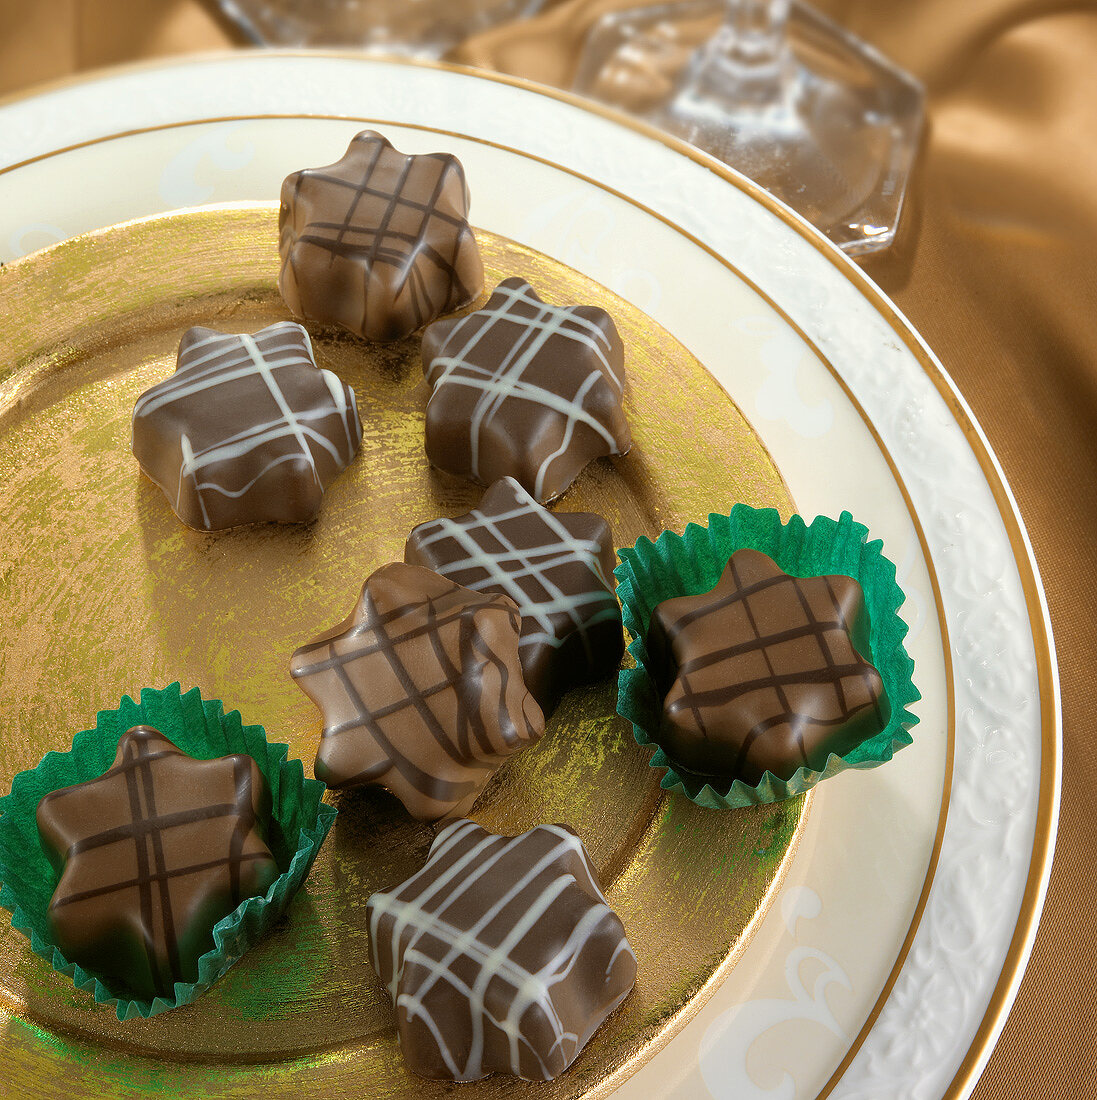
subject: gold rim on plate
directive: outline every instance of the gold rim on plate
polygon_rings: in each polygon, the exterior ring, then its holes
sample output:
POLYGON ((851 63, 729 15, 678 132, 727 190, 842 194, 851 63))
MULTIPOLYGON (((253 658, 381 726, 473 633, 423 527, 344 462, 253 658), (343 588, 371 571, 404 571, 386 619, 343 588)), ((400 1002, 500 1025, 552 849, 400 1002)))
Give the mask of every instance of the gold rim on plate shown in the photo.
MULTIPOLYGON (((999 466, 966 403, 931 352, 872 280, 814 229, 761 188, 732 169, 679 140, 633 118, 561 90, 514 77, 441 62, 409 62, 420 67, 439 69, 519 88, 608 119, 679 153, 753 198, 818 251, 875 308, 935 385, 972 449, 992 493, 1010 543, 1024 593, 1035 652, 1041 707, 1041 764, 1034 839, 1024 893, 1012 939, 989 1003, 966 1055, 944 1095, 947 1100, 969 1093, 1006 1016, 1030 950, 1050 870, 1058 811, 1061 758, 1061 720, 1057 670, 1048 611, 1030 545, 1015 502, 999 466)), ((276 50, 259 53, 220 51, 190 57, 167 66, 162 62, 140 62, 44 84, 28 92, 0 100, 1 106, 102 77, 229 58, 235 61, 277 57, 327 58, 361 62, 365 55, 351 51, 276 50)), ((820 1095, 826 1096, 837 1083, 878 1018, 913 941, 929 893, 933 870, 942 845, 947 805, 947 786, 929 873, 903 948, 878 1000, 847 1055, 820 1095)), ((195 119, 103 136, 36 156, 4 169, 0 173, 77 148, 137 133, 220 120, 195 119)), ((318 115, 280 116, 245 115, 232 118, 293 117, 326 117, 318 115)))

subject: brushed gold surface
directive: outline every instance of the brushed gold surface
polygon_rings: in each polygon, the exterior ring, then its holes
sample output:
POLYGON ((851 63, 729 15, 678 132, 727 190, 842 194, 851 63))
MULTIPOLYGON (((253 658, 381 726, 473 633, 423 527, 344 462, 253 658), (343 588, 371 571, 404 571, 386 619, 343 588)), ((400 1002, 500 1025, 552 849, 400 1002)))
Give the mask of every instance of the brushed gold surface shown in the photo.
MULTIPOLYGON (((273 287, 278 259, 273 205, 183 211, 103 230, 0 268, 0 600, 5 622, 0 647, 0 785, 87 726, 122 695, 177 679, 238 709, 310 765, 319 733, 318 715, 286 673, 291 650, 346 614, 368 572, 401 556, 405 534, 420 521, 474 507, 481 490, 430 470, 421 451, 425 397, 416 337, 381 348, 332 330, 313 330, 318 362, 355 387, 365 430, 361 457, 329 489, 320 518, 308 525, 202 534, 183 527, 129 453, 129 416, 137 394, 172 371, 179 335, 192 323, 245 332, 288 316, 273 287)), ((125 1025, 46 967, 9 926, 0 931, 0 1075, 19 1096, 437 1096, 451 1089, 414 1078, 402 1068, 387 1001, 369 966, 364 904, 371 890, 395 883, 421 866, 431 836, 382 791, 328 795, 342 812, 308 883, 280 927, 193 1006, 125 1025)), ((566 821, 582 835, 639 957, 638 987, 566 1075, 534 1091, 548 1098, 601 1093, 666 1041, 695 1010, 744 945, 752 919, 764 909, 797 838, 805 801, 720 814, 662 794, 629 728, 614 712, 615 683, 575 691, 563 701, 540 744, 514 757, 488 788, 472 816, 490 830, 512 833, 545 821, 566 821)), ((523 275, 551 302, 600 304, 615 317, 624 340, 630 385, 626 406, 635 441, 629 456, 593 463, 556 507, 601 512, 612 524, 618 546, 729 508, 736 500, 792 512, 789 494, 765 449, 727 395, 687 350, 634 306, 548 257, 480 231, 489 288, 507 275, 523 275)), ((468 1097, 521 1095, 534 1087, 509 1077, 461 1087, 468 1097)))

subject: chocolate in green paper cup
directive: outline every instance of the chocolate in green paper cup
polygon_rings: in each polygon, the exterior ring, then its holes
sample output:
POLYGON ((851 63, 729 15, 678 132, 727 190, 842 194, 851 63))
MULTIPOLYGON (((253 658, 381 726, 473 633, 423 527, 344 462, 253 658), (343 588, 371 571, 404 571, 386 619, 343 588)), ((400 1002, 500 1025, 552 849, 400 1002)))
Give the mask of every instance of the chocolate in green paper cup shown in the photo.
POLYGON ((305 777, 301 761, 287 759, 288 745, 268 742, 263 726, 244 725, 237 710, 226 714, 219 700, 203 700, 197 687, 183 694, 178 683, 161 690, 144 689, 138 703, 125 696, 117 709, 98 713, 95 728, 78 733, 69 752, 49 752, 35 769, 17 774, 10 793, 0 801, 0 905, 12 912, 12 926, 29 937, 32 949, 55 969, 71 978, 78 989, 92 992, 97 1003, 116 1002, 117 1018, 147 1017, 191 1002, 229 969, 278 919, 303 883, 336 816, 335 808, 321 802, 325 784, 305 777), (99 777, 112 766, 119 740, 126 731, 137 725, 153 725, 185 753, 200 760, 241 753, 253 757, 271 789, 272 815, 268 844, 281 873, 264 896, 249 897, 213 927, 214 948, 200 957, 196 982, 177 982, 171 998, 134 999, 115 978, 102 978, 67 960, 52 940, 46 913, 59 877, 40 843, 36 822, 37 803, 49 792, 99 777))
POLYGON ((621 562, 615 571, 625 626, 632 639, 628 651, 636 665, 619 673, 618 712, 631 722, 637 743, 655 748, 649 765, 665 771, 660 786, 681 793, 698 804, 715 810, 788 800, 843 770, 872 768, 890 760, 896 751, 913 742, 909 731, 919 719, 907 708, 921 697, 912 680, 914 664, 902 644, 908 628, 897 612, 904 601, 893 564, 883 555, 881 541, 868 541, 868 529, 844 512, 837 521, 821 516, 808 525, 796 514, 785 524, 775 509, 756 509, 740 504, 728 515, 709 515, 708 525, 690 524, 681 535, 665 531, 654 542, 642 537, 634 546, 617 551, 621 562), (863 589, 870 626, 866 658, 874 664, 881 677, 891 713, 886 727, 843 756, 831 754, 821 772, 801 766, 788 781, 766 772, 758 785, 695 774, 676 765, 658 744, 663 703, 649 666, 645 640, 655 607, 666 599, 704 593, 716 585, 732 553, 746 547, 766 553, 786 573, 800 578, 839 574, 855 578, 863 589))

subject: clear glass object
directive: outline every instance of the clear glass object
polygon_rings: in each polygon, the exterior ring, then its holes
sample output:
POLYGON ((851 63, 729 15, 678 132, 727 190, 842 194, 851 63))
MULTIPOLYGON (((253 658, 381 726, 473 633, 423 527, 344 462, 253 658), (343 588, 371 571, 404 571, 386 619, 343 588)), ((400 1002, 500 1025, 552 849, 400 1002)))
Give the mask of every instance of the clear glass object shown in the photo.
POLYGON ((545 0, 218 0, 218 8, 256 44, 276 46, 325 46, 352 47, 390 55, 435 58, 469 36, 506 21, 533 15, 545 0))
POLYGON ((799 212, 846 252, 856 255, 885 247, 893 241, 922 124, 924 93, 920 84, 873 49, 806 5, 788 0, 680 0, 613 12, 600 19, 589 33, 579 62, 575 90, 635 114, 683 138, 741 171, 799 212))

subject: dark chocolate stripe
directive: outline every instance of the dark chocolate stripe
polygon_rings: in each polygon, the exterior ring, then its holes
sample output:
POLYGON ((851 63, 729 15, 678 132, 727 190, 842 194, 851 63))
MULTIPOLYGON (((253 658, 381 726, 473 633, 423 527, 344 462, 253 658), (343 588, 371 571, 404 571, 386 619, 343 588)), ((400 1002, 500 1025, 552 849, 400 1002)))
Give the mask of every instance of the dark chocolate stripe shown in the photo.
MULTIPOLYGON (((508 679, 506 665, 482 635, 476 622, 477 614, 497 606, 497 599, 491 596, 439 611, 439 602, 450 602, 450 592, 440 600, 413 601, 381 613, 367 586, 361 621, 342 637, 302 649, 306 653, 326 653, 324 658, 298 668, 294 675, 300 679, 325 671, 334 671, 354 709, 355 716, 323 731, 325 738, 360 728, 365 729, 389 759, 386 768, 378 766, 361 773, 376 778, 392 766, 417 792, 439 800, 457 801, 474 790, 476 785, 443 780, 422 770, 386 736, 380 722, 385 718, 404 709, 414 709, 423 726, 446 756, 464 770, 492 770, 493 761, 478 759, 472 749, 474 743, 480 752, 494 758, 498 753, 492 744, 484 713, 482 693, 468 700, 457 692, 456 713, 452 725, 442 725, 427 701, 467 676, 467 669, 458 666, 446 650, 442 635, 443 628, 456 625, 460 633, 458 650, 476 655, 499 670, 502 735, 506 744, 512 744, 518 739, 509 729, 504 702, 508 679), (383 708, 368 708, 346 670, 347 665, 371 656, 382 656, 403 689, 403 697, 383 708), (425 688, 418 687, 400 657, 400 648, 419 639, 426 639, 439 666, 439 681, 425 688), (344 652, 339 652, 335 642, 366 635, 370 641, 344 652)), ((520 619, 515 608, 505 608, 508 617, 517 632, 520 619)))
POLYGON ((843 624, 839 621, 813 621, 800 626, 768 635, 761 639, 756 638, 689 659, 680 665, 679 671, 681 675, 694 674, 722 661, 749 654, 765 646, 773 646, 814 636, 818 640, 821 635, 832 630, 841 629, 843 624))
MULTIPOLYGON (((381 241, 398 240, 408 246, 401 252, 389 251, 390 262, 399 267, 402 277, 395 290, 396 298, 401 294, 408 279, 420 277, 413 260, 420 255, 428 256, 459 290, 462 297, 469 297, 473 291, 461 281, 454 262, 463 245, 472 235, 465 216, 452 214, 440 209, 438 205, 451 174, 461 172, 456 162, 448 153, 403 157, 400 177, 394 189, 386 190, 370 185, 376 169, 385 152, 400 156, 387 142, 379 138, 367 138, 358 143, 371 145, 375 151, 364 178, 357 183, 310 169, 310 178, 353 190, 354 195, 343 223, 337 226, 329 222, 313 221, 307 224, 309 242, 333 251, 341 249, 348 233, 373 234, 373 242, 364 259, 368 265, 380 258, 381 241), (453 258, 444 257, 426 239, 434 221, 458 229, 453 258), (366 227, 351 224, 356 207, 364 195, 388 203, 379 224, 375 218, 366 227), (436 176, 430 196, 424 201, 408 194, 407 184, 414 175, 422 176, 428 162, 436 169, 436 176), (420 215, 419 227, 415 235, 391 230, 391 221, 397 208, 414 211, 420 215), (337 229, 336 241, 325 244, 315 230, 337 229)), ((428 318, 413 296, 416 320, 421 324, 428 318)))
MULTIPOLYGON (((384 262, 396 268, 406 277, 423 278, 418 265, 410 262, 417 254, 431 260, 457 288, 460 297, 469 298, 473 292, 461 282, 456 266, 433 246, 425 243, 415 247, 421 235, 390 231, 383 237, 377 235, 380 231, 372 227, 350 227, 347 231, 348 235, 360 234, 367 237, 367 241, 361 243, 343 238, 332 239, 313 232, 304 232, 297 237, 296 244, 310 245, 330 254, 333 259, 362 259, 362 263, 374 266, 384 262), (408 248, 398 248, 388 242, 392 241, 405 242, 408 248)), ((311 231, 319 228, 318 223, 309 223, 311 231)), ((459 241, 455 254, 461 250, 459 241)), ((402 282, 397 295, 404 289, 402 282)), ((419 319, 425 321, 425 315, 419 319)))
MULTIPOLYGON (((180 868, 169 868, 162 871, 113 883, 109 887, 90 889, 81 892, 70 894, 51 902, 50 909, 57 909, 76 902, 87 900, 134 888, 139 888, 165 880, 180 878, 228 865, 231 858, 227 856, 180 868)), ((238 858, 241 864, 252 861, 269 859, 265 852, 242 853, 238 858)))
POLYGON ((355 212, 359 203, 368 190, 366 186, 383 154, 384 144, 378 141, 372 150, 373 155, 362 181, 354 187, 354 194, 347 208, 343 223, 337 234, 336 241, 337 246, 341 242, 346 231, 350 226, 355 212))
MULTIPOLYGON (((786 574, 766 578, 748 585, 742 585, 737 569, 729 559, 737 589, 715 602, 685 613, 675 619, 668 621, 667 626, 677 632, 699 619, 718 612, 743 601, 749 609, 749 597, 767 589, 787 583, 790 579, 786 574)), ((758 637, 757 629, 754 636, 758 637)))
MULTIPOLYGON (((451 741, 442 725, 421 697, 413 679, 396 652, 397 645, 404 643, 408 635, 389 636, 387 628, 393 620, 390 616, 378 613, 372 594, 367 594, 367 605, 374 620, 375 635, 378 640, 378 648, 407 694, 410 705, 414 707, 434 740, 455 763, 463 764, 464 756, 451 741)), ((427 601, 427 618, 421 630, 414 631, 416 635, 425 633, 429 637, 439 630, 443 620, 439 619, 435 611, 433 599, 427 601)), ((463 613, 450 617, 456 619, 461 626, 472 616, 463 613)))
POLYGON ((136 876, 61 896, 50 904, 55 909, 132 889, 137 889, 144 947, 155 987, 164 990, 183 977, 177 926, 172 899, 170 881, 225 866, 233 883, 234 905, 240 902, 240 869, 244 862, 270 858, 265 851, 243 855, 243 846, 255 823, 254 790, 249 760, 244 756, 233 760, 236 802, 201 806, 169 813, 158 813, 154 764, 169 756, 188 759, 162 735, 148 727, 135 727, 121 740, 121 761, 92 782, 97 783, 110 779, 125 781, 130 821, 72 843, 65 855, 66 864, 83 853, 127 840, 134 842, 136 876), (171 829, 235 815, 239 815, 226 856, 180 867, 169 867, 165 857, 164 836, 171 829), (159 901, 159 922, 153 920, 153 900, 159 901), (161 750, 151 750, 155 744, 169 746, 161 750))
MULTIPOLYGON (((172 981, 182 979, 182 969, 169 881, 163 876, 166 869, 161 832, 153 829, 148 835, 152 849, 156 871, 155 878, 159 885, 160 913, 163 936, 172 981)), ((144 789, 147 815, 151 818, 157 816, 155 792, 155 779, 146 761, 138 774, 144 789)), ((143 752, 145 746, 143 741, 140 747, 143 752)))
MULTIPOLYGON (((830 577, 824 576, 822 580, 838 621, 842 628, 848 631, 846 619, 830 581, 830 577)), ((836 662, 825 633, 816 637, 822 652, 823 659, 828 666, 836 662)), ((840 712, 848 714, 850 710, 843 685, 842 678, 838 678, 835 683, 840 712)), ((793 585, 805 614, 813 619, 812 611, 800 586, 793 585)))
MULTIPOLYGON (((382 707, 369 707, 370 717, 375 721, 380 721, 407 709, 410 703, 405 699, 398 699, 382 707)), ((360 729, 362 724, 360 717, 356 715, 336 724, 324 727, 324 736, 329 737, 360 729)), ((419 689, 419 693, 425 700, 452 689, 452 682, 447 679, 442 679, 424 689, 419 689)), ((345 670, 345 662, 339 662, 333 666, 332 671, 345 670)))
MULTIPOLYGON (((784 698, 782 690, 785 686, 810 685, 833 685, 838 678, 856 676, 862 673, 864 663, 860 661, 849 664, 833 665, 825 668, 785 673, 774 672, 770 675, 719 686, 704 690, 683 692, 680 700, 676 700, 668 709, 693 709, 697 707, 718 707, 756 691, 772 689, 784 698)), ((781 705, 788 714, 799 713, 785 700, 781 705)))
POLYGON ((233 804, 218 804, 169 814, 143 818, 124 826, 119 826, 77 841, 69 848, 69 856, 117 842, 121 840, 147 836, 152 832, 209 819, 227 816, 233 812, 234 808, 233 804))
MULTIPOLYGON (((401 193, 411 171, 412 165, 411 158, 405 157, 400 170, 400 174, 392 193, 387 196, 387 205, 376 229, 371 248, 367 255, 366 264, 372 266, 382 245, 390 235, 389 228, 394 214, 400 203, 401 193)), ((369 174, 372 175, 373 167, 377 162, 378 156, 371 166, 369 174)))
MULTIPOLYGON (((370 186, 368 176, 362 182, 327 174, 315 169, 304 169, 299 174, 301 178, 324 183, 354 191, 357 199, 364 197, 378 198, 385 201, 396 199, 403 206, 444 222, 456 228, 464 230, 468 220, 463 216, 451 214, 430 205, 428 201, 419 200, 405 193, 394 195, 392 191, 370 186)), ((318 227, 336 229, 340 226, 340 222, 315 221, 307 223, 318 227)), ((444 185, 446 174, 444 170, 441 177, 444 185)), ((454 165, 449 164, 448 169, 453 171, 454 165)), ((389 146, 393 153, 399 155, 396 150, 389 146)), ((407 155, 405 159, 412 159, 413 155, 407 155)), ((300 180, 297 186, 299 195, 300 180)), ((372 165, 369 170, 372 175, 372 165)), ((351 230, 357 227, 349 226, 351 230)))
MULTIPOLYGON (((797 712, 793 712, 771 717, 760 722, 750 731, 736 759, 735 770, 740 770, 747 759, 750 748, 758 738, 770 729, 796 720, 798 727, 810 726, 818 728, 832 728, 840 726, 849 720, 850 714, 843 714, 831 719, 823 719, 797 712)), ((804 766, 811 767, 804 748, 803 737, 799 736, 798 742, 804 766)))
POLYGON ((253 788, 250 761, 242 756, 237 756, 233 762, 234 789, 236 793, 235 810, 238 816, 230 841, 228 860, 231 899, 234 907, 241 901, 241 857, 244 843, 255 825, 255 815, 253 801, 253 788))
MULTIPOLYGON (((454 685, 459 684, 463 678, 464 670, 451 660, 440 632, 440 623, 435 612, 435 602, 432 598, 428 603, 428 618, 433 628, 427 632, 427 638, 444 677, 454 685)), ((469 728, 472 721, 469 702, 464 691, 455 690, 456 712, 453 725, 458 759, 470 758, 469 728)), ((468 652, 469 635, 472 629, 471 620, 474 616, 464 615, 458 622, 459 639, 458 652, 468 652)), ((475 711, 479 712, 482 705, 482 683, 477 683, 479 689, 475 703, 475 711)), ((482 746, 490 753, 490 744, 487 740, 485 729, 482 746)))
MULTIPOLYGON (((116 776, 120 776, 137 768, 140 761, 135 757, 114 766, 102 775, 99 779, 106 779, 116 776)), ((63 799, 69 796, 72 792, 72 788, 63 788, 44 795, 41 801, 45 803, 63 799)), ((177 755, 176 750, 172 749, 148 754, 146 759, 149 763, 169 755, 177 755)))
MULTIPOLYGON (((337 655, 327 642, 302 647, 300 652, 306 654, 328 650, 330 656, 300 668, 295 674, 299 678, 333 668, 380 652, 384 643, 377 640, 337 655)), ((437 618, 433 624, 423 623, 410 627, 392 641, 397 644, 403 644, 458 621, 471 611, 492 606, 496 598, 486 594, 478 604, 466 603, 456 607, 442 617, 437 618)), ((376 605, 371 603, 372 614, 345 634, 343 638, 373 636, 378 624, 384 627, 405 616, 413 619, 422 605, 417 602, 403 605, 383 615, 376 611, 376 605)), ((508 610, 508 614, 517 619, 517 614, 508 610)))
MULTIPOLYGON (((516 731, 509 737, 508 730, 511 724, 510 713, 506 705, 506 688, 509 681, 509 672, 506 665, 493 650, 488 647, 486 642, 480 634, 471 642, 475 649, 479 650, 485 659, 498 669, 501 683, 498 701, 497 723, 506 745, 516 744, 520 740, 516 731)), ((527 718, 527 739, 532 729, 527 718)))
MULTIPOLYGON (((151 883, 149 876, 148 856, 145 835, 133 832, 138 880, 142 881, 139 890, 139 900, 145 952, 155 983, 160 984, 161 976, 154 944, 151 938, 152 918, 152 906, 151 883)), ((125 769, 125 779, 132 824, 143 819, 136 769, 145 746, 145 740, 135 737, 125 745, 124 759, 133 760, 135 767, 125 769)))
MULTIPOLYGON (((426 238, 431 226, 432 221, 438 213, 437 207, 446 179, 446 168, 439 164, 433 190, 427 203, 427 209, 421 221, 416 240, 411 244, 410 255, 416 256, 425 250, 439 266, 443 266, 452 279, 456 279, 456 272, 452 265, 444 262, 435 249, 427 245, 426 238)), ((409 264, 402 273, 403 277, 398 281, 394 297, 398 298, 403 292, 408 280, 408 272, 413 269, 409 264)), ((415 315, 417 322, 422 323, 426 320, 426 313, 416 308, 415 315)))
MULTIPOLYGON (((342 223, 308 221, 300 233, 292 233, 286 261, 291 261, 292 250, 298 243, 311 245, 327 252, 332 264, 336 258, 361 258, 366 270, 382 261, 396 267, 399 277, 394 290, 394 299, 407 292, 416 328, 438 312, 431 302, 418 260, 422 256, 435 264, 465 299, 473 292, 460 278, 455 262, 471 232, 464 217, 441 211, 438 205, 451 173, 459 170, 449 155, 403 156, 398 180, 392 189, 377 188, 372 182, 385 153, 401 156, 381 138, 366 138, 354 143, 370 146, 371 157, 362 178, 355 182, 317 170, 306 170, 299 176, 352 191, 342 223), (451 257, 444 256, 427 239, 434 221, 458 230, 451 257), (430 197, 423 201, 407 193, 412 178, 422 175, 429 160, 437 172, 430 197), (386 203, 381 219, 371 218, 368 225, 354 225, 354 216, 364 196, 386 203), (417 212, 420 222, 415 234, 392 229, 392 220, 399 209, 417 212), (357 244, 347 238, 364 235, 365 241, 357 244), (334 231, 334 238, 325 237, 325 231, 334 231)), ((367 294, 363 293, 362 327, 366 327, 367 294)))
MULTIPOLYGON (((441 798, 456 802, 471 793, 473 786, 472 782, 458 783, 441 780, 425 772, 403 754, 387 736, 375 720, 346 671, 344 662, 335 662, 332 667, 359 716, 359 725, 367 731, 388 758, 388 767, 394 767, 412 787, 421 793, 429 795, 432 790, 437 791, 441 798)), ((405 704, 397 709, 405 709, 405 704)))

